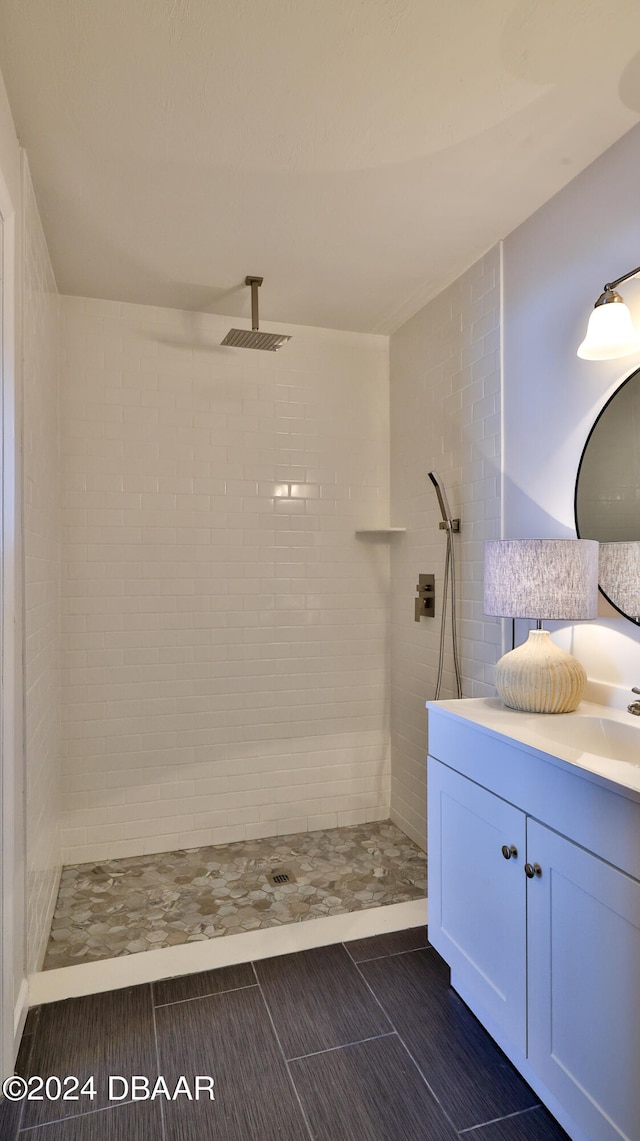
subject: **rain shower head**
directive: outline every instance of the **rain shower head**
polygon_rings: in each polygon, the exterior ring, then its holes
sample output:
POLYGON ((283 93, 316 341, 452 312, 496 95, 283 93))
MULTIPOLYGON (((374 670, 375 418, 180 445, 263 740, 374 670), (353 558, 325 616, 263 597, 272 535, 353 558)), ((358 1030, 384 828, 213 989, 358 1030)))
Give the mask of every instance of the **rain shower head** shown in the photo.
POLYGON ((259 330, 258 303, 258 289, 263 281, 263 277, 255 276, 247 276, 244 283, 251 288, 252 330, 231 329, 220 344, 224 346, 230 346, 270 351, 276 351, 291 338, 289 335, 261 332, 259 330))

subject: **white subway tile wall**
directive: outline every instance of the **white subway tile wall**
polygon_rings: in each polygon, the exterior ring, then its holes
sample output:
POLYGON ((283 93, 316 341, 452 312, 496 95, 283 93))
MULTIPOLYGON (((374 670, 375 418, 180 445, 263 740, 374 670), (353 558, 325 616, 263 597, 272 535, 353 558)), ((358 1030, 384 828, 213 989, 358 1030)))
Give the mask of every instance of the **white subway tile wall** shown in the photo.
POLYGON ((282 325, 294 338, 278 354, 219 347, 232 320, 161 309, 65 297, 62 307, 63 617, 64 850, 66 863, 160 851, 383 819, 389 816, 389 544, 358 540, 354 530, 389 521, 388 339, 378 337, 282 325))
POLYGON ((60 803, 60 724, 59 695, 60 611, 60 470, 58 448, 58 295, 26 162, 23 155, 23 228, 24 238, 23 325, 24 552, 25 562, 25 708, 27 879, 27 970, 36 971, 44 958, 61 867, 60 803))
MULTIPOLYGON (((446 534, 437 528, 441 516, 428 472, 434 469, 443 481, 454 517, 462 518, 460 535, 455 537, 458 627, 464 697, 494 695, 494 664, 500 654, 500 622, 482 615, 483 540, 500 537, 501 495, 501 379, 500 316, 501 272, 500 247, 495 247, 391 337, 391 501, 393 522, 408 527, 404 540, 392 546, 391 563, 391 718, 392 772, 391 819, 422 847, 426 842, 426 776, 427 720, 425 701, 434 698, 437 672, 446 534), (414 621, 414 601, 419 572, 436 574, 436 617, 414 621)), ((449 608, 442 698, 456 696, 451 648, 449 608)))

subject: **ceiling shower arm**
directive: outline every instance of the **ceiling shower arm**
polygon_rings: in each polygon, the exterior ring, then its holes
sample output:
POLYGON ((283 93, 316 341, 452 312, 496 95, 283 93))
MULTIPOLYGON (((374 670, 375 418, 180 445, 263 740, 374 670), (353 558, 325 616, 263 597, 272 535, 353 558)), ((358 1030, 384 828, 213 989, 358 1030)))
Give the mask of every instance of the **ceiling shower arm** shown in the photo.
POLYGON ((263 281, 263 276, 247 275, 245 279, 245 285, 251 287, 251 306, 252 326, 251 330, 230 329, 221 342, 222 346, 231 346, 241 348, 262 350, 274 352, 291 339, 291 335, 271 332, 259 332, 258 298, 258 289, 263 281))
POLYGON ((258 289, 262 284, 264 279, 261 276, 249 275, 245 277, 245 284, 251 287, 251 305, 252 327, 252 331, 259 331, 258 289))

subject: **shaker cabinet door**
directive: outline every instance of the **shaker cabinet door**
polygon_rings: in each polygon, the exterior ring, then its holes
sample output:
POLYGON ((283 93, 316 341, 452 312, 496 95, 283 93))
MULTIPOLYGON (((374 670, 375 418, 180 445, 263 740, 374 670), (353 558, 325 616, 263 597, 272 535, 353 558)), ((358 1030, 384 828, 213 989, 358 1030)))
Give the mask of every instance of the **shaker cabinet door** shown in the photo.
POLYGON ((528 858, 540 865, 542 875, 528 881, 529 1061, 552 1092, 593 1141, 640 1141, 640 882, 537 822, 528 821, 528 858))
POLYGON ((524 1054, 526 1043, 526 896, 523 869, 525 860, 526 814, 429 756, 428 831, 429 940, 451 966, 453 986, 503 1046, 508 1042, 524 1054))

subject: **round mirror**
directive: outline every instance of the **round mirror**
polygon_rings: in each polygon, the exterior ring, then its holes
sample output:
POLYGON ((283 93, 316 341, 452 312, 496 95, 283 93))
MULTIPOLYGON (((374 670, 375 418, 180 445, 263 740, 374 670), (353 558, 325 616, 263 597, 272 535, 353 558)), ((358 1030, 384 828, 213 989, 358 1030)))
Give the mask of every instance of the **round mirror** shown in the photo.
POLYGON ((616 609, 635 623, 640 625, 640 369, 636 369, 623 383, 610 398, 601 411, 590 432, 583 451, 578 470, 575 495, 575 518, 578 537, 598 540, 600 544, 599 567, 599 584, 602 592, 616 609))

